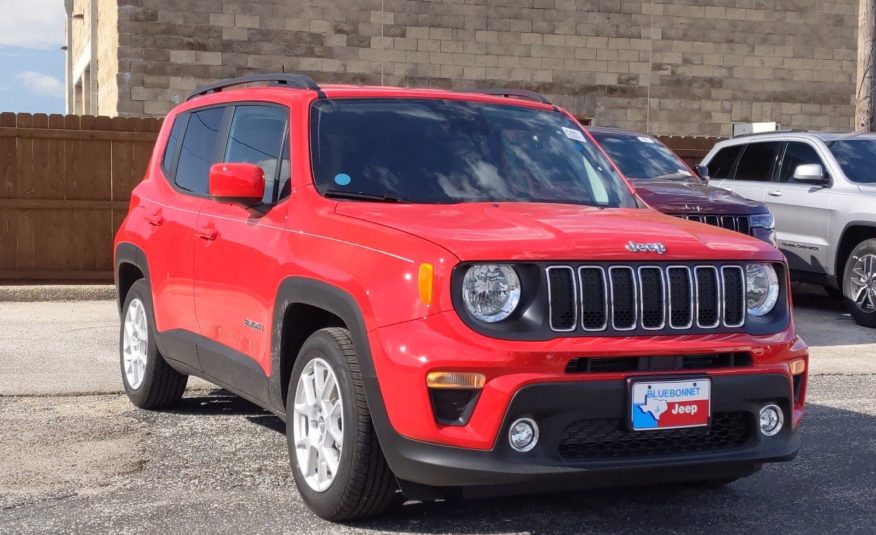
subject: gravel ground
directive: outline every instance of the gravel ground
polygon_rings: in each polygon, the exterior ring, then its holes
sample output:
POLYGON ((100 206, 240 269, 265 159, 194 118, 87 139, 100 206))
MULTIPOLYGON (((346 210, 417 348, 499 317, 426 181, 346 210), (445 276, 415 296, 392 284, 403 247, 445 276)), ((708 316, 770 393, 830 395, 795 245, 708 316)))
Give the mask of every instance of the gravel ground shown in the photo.
POLYGON ((115 347, 117 322, 113 303, 86 303, 69 310, 66 303, 0 303, 0 533, 449 533, 721 533, 876 533, 876 345, 873 332, 852 326, 840 307, 806 288, 795 295, 800 331, 813 347, 809 404, 804 422, 804 448, 794 462, 766 467, 761 473, 719 490, 696 490, 683 485, 458 502, 398 503, 381 518, 343 526, 327 523, 312 515, 300 500, 290 476, 282 421, 247 402, 202 382, 193 382, 181 406, 170 412, 137 411, 119 392, 115 347), (33 339, 28 323, 37 319, 47 325, 57 321, 63 335, 33 339))

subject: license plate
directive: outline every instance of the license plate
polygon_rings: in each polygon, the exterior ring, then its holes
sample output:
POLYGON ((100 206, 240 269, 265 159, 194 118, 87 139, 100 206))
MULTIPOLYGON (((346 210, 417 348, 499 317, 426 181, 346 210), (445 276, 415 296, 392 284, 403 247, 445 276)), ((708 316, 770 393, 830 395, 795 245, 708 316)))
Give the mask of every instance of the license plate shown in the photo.
POLYGON ((640 380, 632 382, 631 393, 630 422, 634 431, 708 426, 710 414, 710 405, 711 383, 707 377, 688 380, 658 381, 646 381, 640 380))

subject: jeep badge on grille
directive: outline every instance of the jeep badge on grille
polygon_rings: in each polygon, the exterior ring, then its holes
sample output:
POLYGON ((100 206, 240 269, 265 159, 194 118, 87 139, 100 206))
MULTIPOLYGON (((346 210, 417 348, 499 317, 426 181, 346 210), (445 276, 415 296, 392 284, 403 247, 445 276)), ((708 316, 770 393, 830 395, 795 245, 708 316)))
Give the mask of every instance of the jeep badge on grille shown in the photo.
POLYGON ((659 254, 663 254, 666 252, 666 248, 664 244, 659 242, 637 243, 639 242, 629 241, 625 248, 631 252, 655 252, 659 254))

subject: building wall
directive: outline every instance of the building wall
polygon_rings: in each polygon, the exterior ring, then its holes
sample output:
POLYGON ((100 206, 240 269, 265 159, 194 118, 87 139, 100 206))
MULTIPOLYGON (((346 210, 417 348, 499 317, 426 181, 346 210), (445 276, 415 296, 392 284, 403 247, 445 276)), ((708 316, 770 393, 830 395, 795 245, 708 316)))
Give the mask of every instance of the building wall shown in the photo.
POLYGON ((426 87, 522 86, 546 93, 557 103, 598 124, 608 124, 665 134, 729 135, 731 121, 779 121, 784 127, 850 129, 853 115, 857 0, 524 0, 342 0, 318 2, 306 0, 119 0, 119 33, 118 114, 160 116, 197 85, 220 78, 269 71, 305 72, 320 82, 379 83, 426 87))
POLYGON ((91 0, 97 2, 97 44, 96 48, 97 54, 96 83, 97 81, 98 115, 113 116, 118 115, 118 107, 119 95, 117 79, 118 75, 118 52, 119 44, 117 0, 91 0))

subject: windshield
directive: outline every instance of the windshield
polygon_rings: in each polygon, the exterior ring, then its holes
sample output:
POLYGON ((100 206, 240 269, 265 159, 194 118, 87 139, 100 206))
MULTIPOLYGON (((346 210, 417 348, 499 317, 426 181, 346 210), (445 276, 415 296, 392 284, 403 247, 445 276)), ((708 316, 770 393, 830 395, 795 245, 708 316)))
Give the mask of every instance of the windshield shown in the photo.
POLYGON ((649 136, 639 136, 622 133, 613 133, 591 132, 596 139, 626 177, 634 180, 657 179, 694 180, 686 165, 678 156, 665 146, 649 136))
POLYGON ((848 140, 839 140, 826 143, 848 179, 855 182, 872 184, 876 183, 876 146, 876 139, 850 139, 848 140))
POLYGON ((559 112, 539 110, 518 106, 447 100, 368 99, 344 99, 314 101, 311 113, 311 147, 314 178, 320 194, 331 197, 376 201, 421 203, 496 202, 550 202, 612 207, 636 207, 635 198, 609 164, 587 140, 576 124, 559 112))

